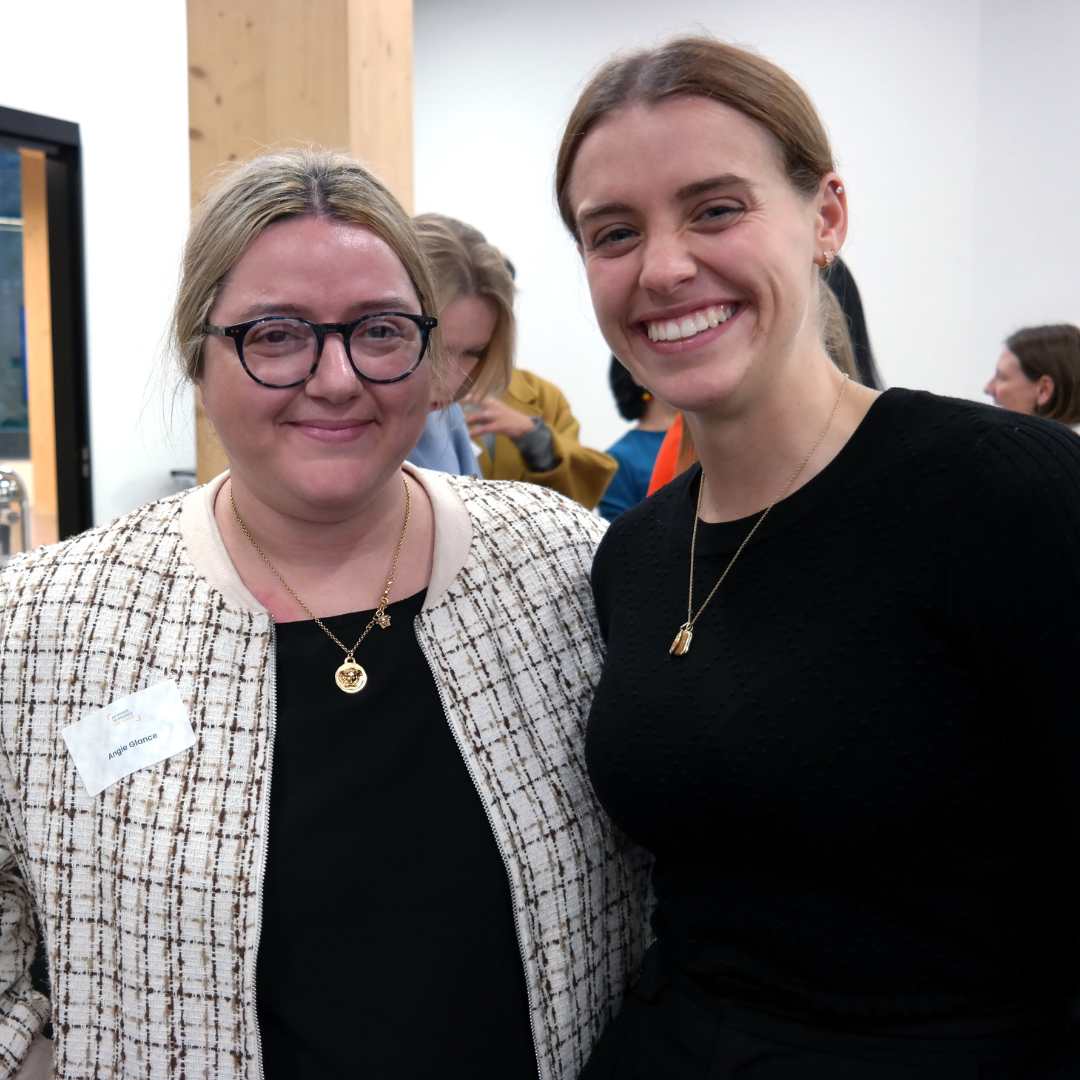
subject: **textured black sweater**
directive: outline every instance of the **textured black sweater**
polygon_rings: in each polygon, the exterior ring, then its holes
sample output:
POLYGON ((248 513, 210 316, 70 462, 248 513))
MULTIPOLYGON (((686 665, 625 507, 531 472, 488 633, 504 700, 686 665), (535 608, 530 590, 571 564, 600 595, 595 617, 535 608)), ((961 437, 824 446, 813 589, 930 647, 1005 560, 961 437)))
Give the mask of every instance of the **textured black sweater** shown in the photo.
MULTIPOLYGON (((1080 663, 1080 438, 1061 425, 918 392, 891 390, 878 399, 845 448, 821 474, 775 507, 698 623, 690 653, 671 658, 667 647, 686 614, 688 550, 700 470, 692 470, 613 524, 597 553, 593 583, 608 655, 587 732, 588 763, 598 794, 618 824, 655 854, 656 928, 667 962, 694 974, 701 990, 793 1014, 875 1026, 956 1024, 996 1030, 1062 1009, 1080 986, 1080 898, 1074 867, 1080 827, 1080 715, 1075 673, 1080 663)), ((699 527, 695 597, 703 598, 752 524, 753 519, 699 527)))

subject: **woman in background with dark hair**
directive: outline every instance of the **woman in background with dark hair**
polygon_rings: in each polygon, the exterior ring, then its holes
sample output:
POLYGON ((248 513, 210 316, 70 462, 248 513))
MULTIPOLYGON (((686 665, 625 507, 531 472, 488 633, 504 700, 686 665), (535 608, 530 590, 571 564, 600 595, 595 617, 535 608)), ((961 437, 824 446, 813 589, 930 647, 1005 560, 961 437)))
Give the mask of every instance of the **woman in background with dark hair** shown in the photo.
POLYGON ((618 468, 598 507, 600 515, 610 521, 646 497, 655 460, 664 437, 676 414, 674 410, 637 383, 617 358, 612 354, 609 371, 609 382, 620 416, 629 421, 637 421, 636 425, 605 451, 618 462, 618 468))
POLYGON ((1070 323, 1022 328, 1007 338, 993 375, 984 390, 999 406, 1028 415, 1036 415, 1072 426, 1080 423, 1080 329, 1070 323))
POLYGON ((880 391, 884 386, 872 352, 865 315, 858 286, 845 260, 838 254, 821 275, 837 301, 850 344, 854 369, 853 377, 861 384, 880 391))

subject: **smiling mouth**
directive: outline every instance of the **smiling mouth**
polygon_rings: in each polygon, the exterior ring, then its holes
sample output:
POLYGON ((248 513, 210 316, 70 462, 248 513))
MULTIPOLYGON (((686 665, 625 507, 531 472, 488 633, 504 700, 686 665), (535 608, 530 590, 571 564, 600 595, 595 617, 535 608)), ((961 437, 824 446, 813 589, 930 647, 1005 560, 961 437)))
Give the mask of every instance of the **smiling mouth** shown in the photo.
POLYGON ((734 303, 705 307, 674 319, 648 321, 643 323, 645 332, 651 341, 672 341, 685 340, 724 323, 734 316, 739 305, 734 303))
POLYGON ((369 421, 356 418, 355 419, 343 420, 301 419, 292 421, 295 425, 322 430, 331 431, 348 430, 362 426, 369 421))

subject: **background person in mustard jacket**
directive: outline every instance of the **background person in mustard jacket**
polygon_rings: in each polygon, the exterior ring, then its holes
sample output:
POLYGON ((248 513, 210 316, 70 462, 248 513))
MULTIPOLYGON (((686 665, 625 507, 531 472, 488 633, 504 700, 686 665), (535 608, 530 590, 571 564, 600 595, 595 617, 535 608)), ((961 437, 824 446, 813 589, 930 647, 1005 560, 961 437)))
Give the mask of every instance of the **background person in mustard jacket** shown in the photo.
POLYGON ((578 438, 579 426, 563 393, 553 384, 532 373, 513 369, 517 325, 513 311, 514 273, 512 263, 473 226, 442 214, 426 213, 415 217, 420 242, 434 275, 438 301, 439 333, 450 371, 441 384, 444 402, 461 402, 484 478, 528 481, 554 490, 594 509, 617 468, 615 460, 604 453, 582 446, 578 438))
POLYGON ((465 409, 471 435, 482 448, 479 458, 483 475, 489 479, 528 481, 556 490, 591 509, 595 508, 615 472, 618 463, 609 455, 581 444, 578 437, 579 425, 564 394, 557 386, 529 371, 514 369, 507 390, 498 398, 489 396, 477 402, 466 403, 465 409))

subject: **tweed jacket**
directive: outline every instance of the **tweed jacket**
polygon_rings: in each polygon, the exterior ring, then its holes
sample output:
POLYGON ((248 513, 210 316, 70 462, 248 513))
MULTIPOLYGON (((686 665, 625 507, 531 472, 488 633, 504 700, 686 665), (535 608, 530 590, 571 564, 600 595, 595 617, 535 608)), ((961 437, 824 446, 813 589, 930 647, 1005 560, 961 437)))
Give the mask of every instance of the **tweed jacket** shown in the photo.
MULTIPOLYGON (((259 1078, 263 1075, 254 983, 269 821, 268 792, 275 724, 275 640, 272 620, 235 573, 214 522, 212 506, 221 478, 209 485, 150 504, 111 524, 19 558, 0 573, 3 590, 0 629, 0 1078, 16 1075, 29 1053, 48 1054, 39 1032, 51 1018, 53 1070, 59 1078, 259 1078), (195 746, 88 796, 60 732, 95 708, 164 680, 178 684, 196 736, 195 746), (27 971, 36 938, 35 915, 46 945, 52 1001, 32 991, 27 971)), ((406 466, 429 493, 437 535, 431 583, 415 628, 452 729, 507 866, 541 1080, 572 1080, 620 1001, 626 975, 638 965, 643 945, 642 864, 614 833, 595 800, 583 761, 584 725, 602 654, 587 575, 603 524, 557 494, 529 485, 450 477, 406 466)))

